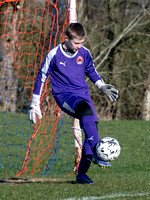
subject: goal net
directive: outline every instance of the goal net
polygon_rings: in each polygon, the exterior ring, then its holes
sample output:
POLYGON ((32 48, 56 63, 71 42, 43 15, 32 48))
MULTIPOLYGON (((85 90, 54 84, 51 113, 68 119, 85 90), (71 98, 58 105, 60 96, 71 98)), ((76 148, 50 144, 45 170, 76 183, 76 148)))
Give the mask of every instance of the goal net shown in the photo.
POLYGON ((64 33, 65 29, 68 24, 68 2, 62 0, 49 1, 51 0, 28 0, 24 1, 4 0, 0 0, 0 69, 1 73, 0 96, 0 135, 0 177, 12 177, 24 174, 30 174, 51 175, 61 173, 70 172, 74 166, 74 138, 72 131, 72 119, 65 116, 59 109, 51 95, 51 89, 50 80, 48 79, 44 88, 41 100, 41 106, 43 117, 36 125, 30 123, 28 116, 28 112, 33 91, 35 81, 37 74, 42 62, 48 51, 64 40, 64 33))

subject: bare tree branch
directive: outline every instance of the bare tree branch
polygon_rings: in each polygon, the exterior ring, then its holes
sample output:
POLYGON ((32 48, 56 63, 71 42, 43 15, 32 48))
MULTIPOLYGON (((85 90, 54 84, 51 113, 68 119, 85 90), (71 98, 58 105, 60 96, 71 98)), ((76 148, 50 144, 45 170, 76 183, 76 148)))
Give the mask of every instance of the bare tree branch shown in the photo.
MULTIPOLYGON (((114 41, 106 48, 94 59, 94 63, 95 62, 99 59, 101 59, 101 58, 105 53, 105 55, 98 65, 96 66, 96 70, 103 64, 106 59, 108 59, 110 53, 112 49, 116 47, 116 46, 127 34, 128 33, 136 26, 145 15, 146 14, 145 9, 146 8, 142 8, 142 9, 139 13, 128 25, 119 36, 119 37, 114 41)), ((87 81, 90 79, 88 78, 85 80, 87 81)))

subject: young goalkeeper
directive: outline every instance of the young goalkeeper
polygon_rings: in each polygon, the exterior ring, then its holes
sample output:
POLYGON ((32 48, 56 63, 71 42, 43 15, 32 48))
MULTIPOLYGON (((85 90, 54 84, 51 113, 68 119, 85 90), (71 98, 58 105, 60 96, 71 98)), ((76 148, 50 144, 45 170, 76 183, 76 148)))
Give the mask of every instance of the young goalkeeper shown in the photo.
POLYGON ((89 93, 89 89, 87 83, 84 79, 85 75, 97 86, 102 93, 106 95, 111 102, 116 101, 118 97, 118 92, 113 86, 109 84, 105 84, 101 77, 98 74, 95 69, 91 55, 88 49, 83 46, 86 37, 86 33, 84 27, 79 23, 71 23, 67 28, 65 38, 65 42, 59 45, 50 51, 47 55, 44 60, 37 76, 30 107, 29 114, 29 119, 34 123, 36 123, 36 114, 41 120, 42 116, 40 106, 40 99, 44 83, 49 75, 51 80, 52 90, 52 94, 56 102, 61 110, 75 118, 79 118, 81 127, 84 131, 85 135, 85 140, 83 146, 82 153, 82 157, 79 166, 78 173, 76 177, 76 182, 81 183, 92 184, 93 182, 86 174, 90 166, 92 160, 97 163, 101 167, 109 167, 112 165, 109 163, 101 160, 97 157, 96 152, 96 145, 99 141, 99 137, 97 127, 97 123, 98 121, 95 109, 93 104, 89 93))

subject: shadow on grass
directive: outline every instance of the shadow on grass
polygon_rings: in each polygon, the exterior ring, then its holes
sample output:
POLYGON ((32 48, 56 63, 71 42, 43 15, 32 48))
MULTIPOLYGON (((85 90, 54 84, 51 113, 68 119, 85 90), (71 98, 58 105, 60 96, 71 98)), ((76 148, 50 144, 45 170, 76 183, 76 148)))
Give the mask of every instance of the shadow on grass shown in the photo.
POLYGON ((76 184, 76 181, 71 180, 67 181, 69 180, 59 179, 51 179, 41 178, 25 179, 15 178, 12 178, 8 179, 4 179, 0 180, 0 184, 7 183, 14 183, 18 184, 27 183, 57 183, 62 184, 67 183, 72 184, 76 184))

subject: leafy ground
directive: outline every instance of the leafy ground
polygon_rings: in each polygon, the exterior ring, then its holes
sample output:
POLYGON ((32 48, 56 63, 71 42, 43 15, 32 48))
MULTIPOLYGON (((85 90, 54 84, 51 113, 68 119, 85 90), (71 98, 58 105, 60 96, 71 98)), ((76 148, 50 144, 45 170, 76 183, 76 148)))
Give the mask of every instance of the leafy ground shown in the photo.
POLYGON ((121 148, 121 153, 118 159, 112 162, 112 167, 109 169, 101 169, 96 165, 92 164, 88 174, 95 183, 92 185, 83 185, 75 183, 75 175, 68 176, 69 172, 62 174, 54 174, 53 177, 48 175, 42 176, 35 176, 25 175, 16 179, 12 177, 7 179, 3 177, 0 182, 0 199, 5 200, 9 199, 14 200, 18 199, 25 200, 41 200, 39 199, 48 200, 65 200, 63 199, 70 200, 82 199, 84 200, 109 199, 126 200, 130 199, 137 200, 150 200, 150 150, 149 146, 150 142, 150 122, 146 121, 100 121, 99 124, 99 131, 100 137, 108 136, 115 137, 119 141, 121 148))

